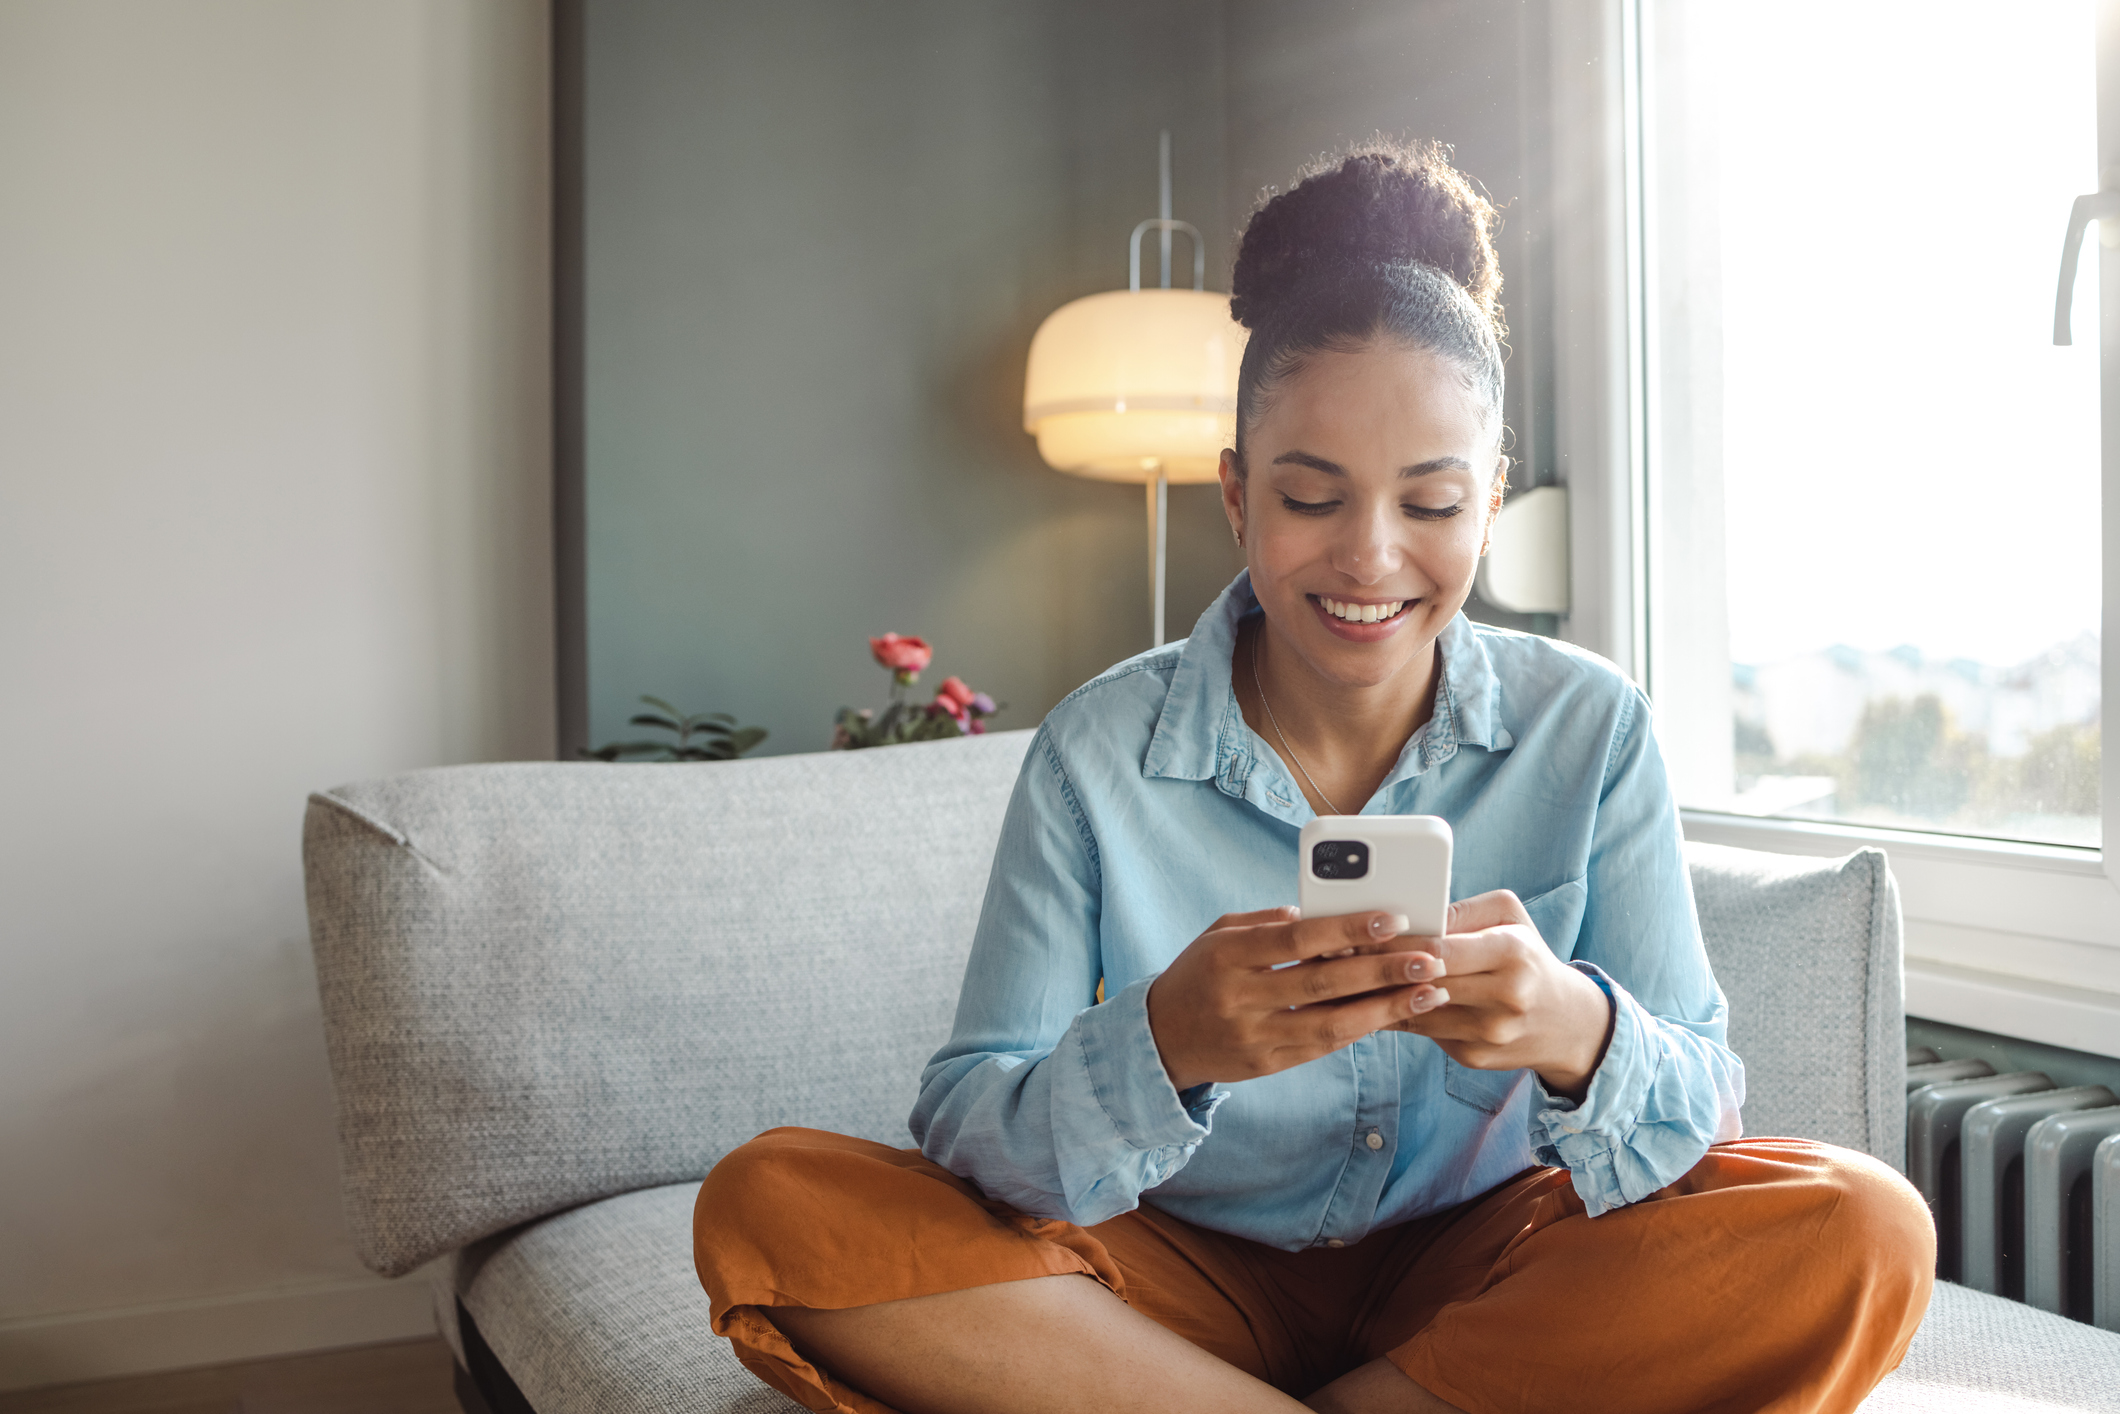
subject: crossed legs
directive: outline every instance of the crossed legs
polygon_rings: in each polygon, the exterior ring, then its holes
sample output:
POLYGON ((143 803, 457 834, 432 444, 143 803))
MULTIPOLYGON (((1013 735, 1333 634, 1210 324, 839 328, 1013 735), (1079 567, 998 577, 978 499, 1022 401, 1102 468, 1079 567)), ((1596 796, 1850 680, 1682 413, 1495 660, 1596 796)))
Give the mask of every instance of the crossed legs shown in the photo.
POLYGON ((1934 1252, 1925 1209, 1900 1178, 1866 1158, 1802 1141, 1750 1140, 1715 1148, 1694 1172, 1644 1204, 1589 1220, 1562 1173, 1535 1169, 1453 1212, 1381 1231, 1347 1249, 1281 1252, 1200 1229, 1147 1208, 1091 1229, 1019 1215, 909 1152, 813 1131, 776 1130, 731 1155, 701 1189, 695 1253, 719 1329, 755 1373, 814 1409, 925 1414, 1153 1409, 1404 1414, 1569 1408, 1580 1411, 1852 1410, 1900 1357, 1926 1303, 1934 1252))

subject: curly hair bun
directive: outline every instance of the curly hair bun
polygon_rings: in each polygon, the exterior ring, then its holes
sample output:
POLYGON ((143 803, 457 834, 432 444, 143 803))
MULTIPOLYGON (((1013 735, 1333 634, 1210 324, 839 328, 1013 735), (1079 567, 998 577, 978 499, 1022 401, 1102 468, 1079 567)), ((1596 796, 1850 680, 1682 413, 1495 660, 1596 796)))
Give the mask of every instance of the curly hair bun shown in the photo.
POLYGON ((1438 143, 1397 144, 1379 139, 1310 165, 1290 191, 1272 196, 1254 213, 1243 235, 1232 278, 1231 314, 1248 328, 1257 329, 1294 301, 1330 298, 1333 287, 1370 282, 1393 266, 1416 262, 1444 273, 1470 296, 1475 306, 1499 331, 1501 274, 1494 244, 1495 208, 1449 160, 1449 150, 1438 143))

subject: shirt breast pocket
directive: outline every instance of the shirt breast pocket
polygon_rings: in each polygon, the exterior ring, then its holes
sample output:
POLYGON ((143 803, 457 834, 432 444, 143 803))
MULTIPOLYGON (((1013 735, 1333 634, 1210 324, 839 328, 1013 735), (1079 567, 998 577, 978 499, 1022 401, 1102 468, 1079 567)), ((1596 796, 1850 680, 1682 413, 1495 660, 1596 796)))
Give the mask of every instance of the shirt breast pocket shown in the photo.
POLYGON ((1450 1097, 1486 1113, 1496 1114, 1506 1107, 1520 1086, 1528 1081, 1530 1072, 1526 1070, 1494 1071, 1469 1068, 1446 1055, 1444 1059, 1444 1087, 1450 1097))
POLYGON ((1575 952, 1587 903, 1587 878, 1585 874, 1521 902, 1546 945, 1563 961, 1571 960, 1575 952))

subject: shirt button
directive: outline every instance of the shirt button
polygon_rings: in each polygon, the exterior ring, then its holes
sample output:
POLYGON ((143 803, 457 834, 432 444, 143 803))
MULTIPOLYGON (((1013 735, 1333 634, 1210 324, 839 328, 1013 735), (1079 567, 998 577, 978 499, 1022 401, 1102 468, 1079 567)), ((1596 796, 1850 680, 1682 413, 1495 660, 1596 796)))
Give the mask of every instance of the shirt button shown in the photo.
POLYGON ((1328 1248, 1335 1249, 1342 1249, 1345 1245, 1344 1241, 1337 1239, 1329 1239, 1325 1244, 1328 1248))
POLYGON ((1384 1146, 1384 1141, 1379 1133, 1372 1131, 1366 1138, 1367 1147, 1373 1151, 1381 1150, 1384 1146))

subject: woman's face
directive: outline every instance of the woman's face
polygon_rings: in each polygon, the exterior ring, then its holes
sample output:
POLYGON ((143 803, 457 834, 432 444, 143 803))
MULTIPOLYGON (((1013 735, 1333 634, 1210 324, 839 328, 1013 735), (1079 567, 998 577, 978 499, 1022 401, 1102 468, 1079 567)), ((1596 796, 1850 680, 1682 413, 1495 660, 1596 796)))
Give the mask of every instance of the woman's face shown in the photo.
POLYGON ((1246 548, 1252 586, 1278 636, 1326 680, 1353 688, 1383 684, 1425 652, 1467 599, 1502 490, 1497 426, 1491 428, 1481 401, 1451 364, 1432 354, 1381 342, 1355 352, 1318 354, 1281 384, 1246 436, 1248 478, 1237 479, 1233 452, 1224 452, 1221 474, 1225 507, 1246 548))

